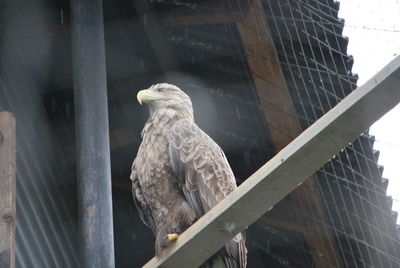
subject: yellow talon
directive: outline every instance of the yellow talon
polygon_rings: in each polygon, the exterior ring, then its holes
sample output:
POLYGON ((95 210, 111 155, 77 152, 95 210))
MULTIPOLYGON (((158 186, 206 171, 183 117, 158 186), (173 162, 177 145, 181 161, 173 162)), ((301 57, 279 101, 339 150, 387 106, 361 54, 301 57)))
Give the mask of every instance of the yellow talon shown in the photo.
POLYGON ((174 233, 170 234, 167 234, 167 240, 171 242, 177 239, 178 238, 178 234, 174 233))

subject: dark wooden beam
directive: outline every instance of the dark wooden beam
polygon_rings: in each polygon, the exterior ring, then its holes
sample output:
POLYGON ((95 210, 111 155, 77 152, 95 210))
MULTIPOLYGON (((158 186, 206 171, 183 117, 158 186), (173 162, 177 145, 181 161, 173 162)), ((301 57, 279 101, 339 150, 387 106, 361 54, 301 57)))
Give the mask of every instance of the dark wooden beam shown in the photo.
POLYGON ((112 185, 121 189, 127 190, 130 191, 132 190, 132 183, 130 179, 128 174, 125 178, 126 179, 113 179, 112 184, 112 185))
POLYGON ((206 14, 190 16, 177 16, 162 18, 162 22, 170 26, 187 26, 196 25, 217 24, 221 24, 234 23, 241 20, 244 16, 243 13, 231 11, 231 12, 219 14, 206 14))
MULTIPOLYGON (((139 143, 140 142, 135 134, 135 129, 132 127, 128 126, 110 130, 110 149, 111 151, 126 147, 131 145, 135 143, 139 143)), ((75 155, 75 146, 76 145, 72 144, 64 147, 63 150, 66 157, 67 162, 72 165, 73 163, 74 165, 76 160, 75 155)))
POLYGON ((173 52, 168 46, 164 37, 164 33, 161 31, 159 26, 161 22, 153 13, 149 4, 147 0, 133 0, 132 2, 137 13, 140 14, 145 32, 150 43, 159 62, 159 63, 166 74, 170 71, 176 70, 178 66, 173 52))
POLYGON ((304 233, 305 231, 305 227, 299 224, 291 222, 274 217, 267 217, 267 214, 266 214, 260 218, 260 221, 266 224, 278 227, 287 229, 288 230, 304 233))
MULTIPOLYGON (((296 112, 287 88, 286 81, 282 71, 276 49, 273 41, 262 4, 259 0, 253 0, 247 15, 244 19, 236 23, 247 57, 248 64, 251 71, 254 83, 263 107, 264 113, 276 151, 280 151, 302 132, 298 121, 296 112), (253 55, 260 55, 256 57, 253 55)), ((317 267, 325 267, 327 263, 335 263, 341 267, 342 262, 341 257, 334 238, 334 234, 324 225, 319 223, 316 229, 315 223, 298 211, 305 211, 315 217, 330 222, 326 215, 316 177, 313 176, 291 194, 292 200, 301 209, 293 212, 304 227, 303 231, 311 250, 314 261, 317 267), (311 207, 315 209, 310 211, 305 207, 311 207), (318 235, 314 235, 317 231, 318 235)))

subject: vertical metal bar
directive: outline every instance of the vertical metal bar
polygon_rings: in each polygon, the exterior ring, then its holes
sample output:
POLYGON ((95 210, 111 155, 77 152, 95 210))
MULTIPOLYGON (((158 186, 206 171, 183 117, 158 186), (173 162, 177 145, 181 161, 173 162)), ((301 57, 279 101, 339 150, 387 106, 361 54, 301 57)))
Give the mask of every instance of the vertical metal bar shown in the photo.
POLYGON ((80 259, 82 267, 114 267, 113 220, 112 209, 110 155, 106 75, 104 33, 102 0, 71 0, 72 51, 75 99, 75 114, 78 184, 78 192, 80 227, 80 259))

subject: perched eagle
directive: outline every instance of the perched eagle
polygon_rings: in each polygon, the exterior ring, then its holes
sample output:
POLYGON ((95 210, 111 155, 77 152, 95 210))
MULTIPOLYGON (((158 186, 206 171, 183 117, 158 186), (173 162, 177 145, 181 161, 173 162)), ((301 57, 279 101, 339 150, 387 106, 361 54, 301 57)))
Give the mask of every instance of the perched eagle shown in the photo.
MULTIPOLYGON (((132 188, 136 205, 143 222, 152 229, 156 236, 155 247, 156 256, 160 255, 162 249, 172 243, 182 233, 198 219, 223 199, 230 193, 237 188, 234 175, 222 150, 209 136, 198 127, 194 121, 192 104, 189 96, 176 86, 165 83, 152 85, 149 89, 138 91, 137 98, 140 104, 145 102, 150 108, 150 116, 142 132, 142 142, 132 166, 131 178, 133 187, 132 188)), ((226 267, 246 267, 247 259, 247 251, 244 237, 240 232, 229 242, 225 246, 219 253, 226 267)))

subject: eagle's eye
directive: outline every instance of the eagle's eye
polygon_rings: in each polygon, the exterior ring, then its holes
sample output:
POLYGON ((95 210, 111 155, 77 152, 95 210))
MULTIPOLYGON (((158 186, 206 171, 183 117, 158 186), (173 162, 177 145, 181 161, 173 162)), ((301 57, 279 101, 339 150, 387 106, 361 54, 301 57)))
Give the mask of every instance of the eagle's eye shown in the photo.
POLYGON ((163 93, 165 92, 165 89, 163 88, 158 88, 158 92, 163 93))

